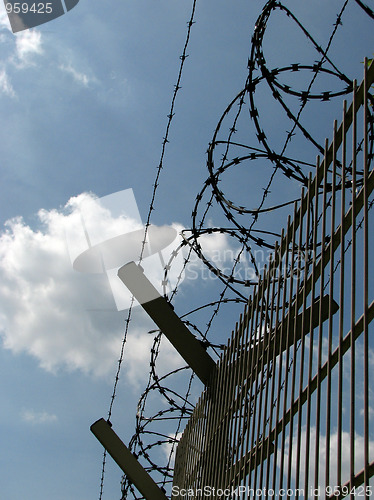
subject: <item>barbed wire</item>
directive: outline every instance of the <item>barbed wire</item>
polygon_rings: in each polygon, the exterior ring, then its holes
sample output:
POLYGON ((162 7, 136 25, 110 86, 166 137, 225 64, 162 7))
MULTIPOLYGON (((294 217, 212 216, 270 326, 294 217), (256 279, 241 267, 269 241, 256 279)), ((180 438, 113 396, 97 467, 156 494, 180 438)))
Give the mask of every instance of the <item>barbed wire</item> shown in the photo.
MULTIPOLYGON (((173 94, 169 113, 167 116, 168 119, 165 134, 163 139, 160 160, 156 170, 156 174, 152 192, 151 200, 148 211, 145 226, 144 236, 139 257, 139 263, 142 262, 147 241, 148 231, 156 197, 157 190, 165 156, 171 125, 174 115, 175 104, 178 92, 181 88, 181 83, 184 65, 185 61, 188 56, 187 51, 190 39, 191 29, 194 23, 194 19, 196 7, 196 0, 193 0, 192 7, 192 12, 188 24, 187 34, 182 54, 180 57, 180 63, 178 75, 173 94)), ((125 352, 125 347, 135 301, 134 295, 132 296, 125 323, 125 328, 122 341, 120 355, 118 362, 112 393, 109 406, 107 420, 110 421, 116 396, 119 379, 125 352)), ((100 481, 99 500, 102 500, 104 485, 107 453, 104 449, 100 481)), ((157 386, 160 393, 167 389, 160 386, 158 380, 157 386)), ((157 377, 152 369, 152 376, 155 381, 157 377)), ((154 368, 155 362, 151 360, 151 367, 154 368)), ((152 353, 157 356, 157 351, 152 349, 152 353)), ((148 391, 144 391, 145 399, 148 391)), ((169 405, 173 401, 168 398, 169 405)), ((157 443, 158 445, 163 443, 162 441, 157 443)), ((143 454, 146 454, 143 447, 143 454)), ((184 404, 187 405, 187 399, 184 404)), ((152 448, 152 445, 146 448, 152 448)))
MULTIPOLYGON (((210 339, 214 324, 222 314, 222 308, 246 303, 252 286, 257 285, 261 274, 261 264, 256 257, 256 250, 273 251, 275 240, 281 236, 275 228, 274 218, 289 213, 295 202, 285 187, 295 183, 299 186, 307 186, 309 175, 315 168, 314 156, 324 152, 323 142, 325 136, 320 137, 301 122, 310 104, 326 104, 352 92, 353 80, 339 69, 329 54, 337 33, 342 28, 348 5, 356 6, 364 14, 374 19, 373 10, 359 0, 346 0, 342 2, 324 48, 293 12, 280 1, 268 0, 255 24, 248 61, 248 75, 243 88, 227 106, 218 122, 207 151, 207 164, 208 176, 197 195, 191 216, 191 228, 182 231, 182 240, 165 267, 164 284, 164 296, 171 302, 175 298, 194 256, 223 287, 215 289, 216 296, 205 304, 201 304, 182 316, 183 321, 216 359, 225 342, 210 339), (270 29, 270 22, 276 13, 283 15, 304 37, 306 44, 313 49, 317 56, 316 60, 302 63, 291 61, 281 67, 271 67, 265 56, 265 39, 270 29), (246 183, 257 176, 252 173, 255 165, 260 165, 261 192, 257 202, 248 207, 231 198, 224 188, 224 177, 233 172, 247 172, 246 183), (256 99, 257 94, 273 98, 273 103, 286 119, 290 130, 284 128, 285 138, 278 146, 267 136, 273 132, 265 127, 266 117, 256 99), (215 262, 205 247, 208 240, 217 236, 234 241, 236 250, 230 269, 221 269, 222 262, 215 262), (183 263, 172 291, 167 293, 166 284, 174 264, 181 254, 183 263), (286 75, 302 75, 304 86, 301 90, 284 82, 286 75), (202 326, 192 316, 203 312, 208 313, 208 321, 202 326), (282 200, 278 188, 272 193, 275 181, 284 187, 286 199, 282 200), (244 262, 250 265, 251 277, 239 274, 244 262), (340 88, 325 87, 327 79, 336 80, 340 88), (269 214, 272 220, 268 226, 261 224, 269 214), (324 88, 315 91, 317 84, 324 88)), ((193 411, 194 401, 192 396, 194 378, 189 368, 183 365, 160 376, 157 368, 162 342, 162 333, 152 331, 156 334, 151 351, 148 383, 139 400, 135 432, 130 441, 130 449, 164 490, 172 480, 174 451, 184 424, 193 411), (170 422, 175 422, 172 433, 170 422)), ((166 150, 171 122, 174 116, 175 99, 180 87, 183 65, 186 60, 191 28, 194 23, 196 0, 194 0, 178 77, 174 92, 149 209, 140 260, 142 259, 166 150)), ((142 498, 124 475, 121 487, 123 500, 130 496, 138 500, 142 498)), ((373 116, 370 110, 369 124, 371 128, 369 161, 373 158, 373 116)), ((351 170, 348 165, 346 183, 350 183, 351 170)), ((286 371, 290 372, 293 361, 291 357, 286 371)), ((357 172, 359 184, 362 172, 357 172)), ((332 187, 326 184, 325 189, 329 191, 332 187)), ((119 368, 122 362, 122 350, 119 368)))

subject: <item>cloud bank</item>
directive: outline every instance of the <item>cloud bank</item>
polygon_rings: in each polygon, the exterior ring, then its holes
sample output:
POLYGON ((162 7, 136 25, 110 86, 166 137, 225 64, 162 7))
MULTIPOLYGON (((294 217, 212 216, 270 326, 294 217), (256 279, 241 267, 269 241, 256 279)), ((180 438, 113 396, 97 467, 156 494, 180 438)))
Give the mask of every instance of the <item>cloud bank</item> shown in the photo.
MULTIPOLYGON (((329 484, 326 485, 325 476, 326 452, 326 436, 320 434, 319 441, 319 483, 314 485, 315 488, 320 487, 321 491, 324 491, 326 486, 330 486, 334 487, 338 484, 337 479, 338 436, 336 431, 330 435, 329 457, 330 455, 330 473, 329 484)), ((297 440, 295 436, 292 440, 292 472, 293 480, 298 465, 299 466, 300 476, 300 485, 304 485, 306 467, 305 466, 307 429, 304 427, 301 434, 300 463, 296 464, 296 458, 297 440)), ((350 433, 343 431, 341 436, 342 450, 343 448, 341 470, 342 484, 348 481, 350 476, 350 433)), ((359 472, 364 467, 364 437, 356 432, 354 444, 355 466, 355 473, 359 472)), ((309 432, 310 445, 309 462, 309 475, 310 481, 313 481, 316 467, 315 458, 316 438, 316 428, 312 426, 309 432)), ((287 464, 289 457, 289 437, 287 437, 285 444, 284 463, 287 464)), ((369 440, 369 454, 372 459, 374 452, 374 441, 369 440)), ((281 459, 280 452, 278 453, 278 465, 281 459)))
MULTIPOLYGON (((82 274, 74 271, 69 257, 65 236, 65 228, 75 224, 79 215, 79 206, 86 201, 95 202, 95 197, 87 192, 71 199, 62 210, 40 210, 38 214, 40 225, 39 229, 32 229, 21 217, 7 221, 4 229, 0 234, 0 336, 4 347, 15 353, 26 352, 37 359, 41 367, 52 372, 60 370, 79 370, 94 376, 112 376, 118 360, 125 325, 126 311, 118 312, 105 274, 82 274)), ((140 308, 133 310, 133 316, 126 346, 126 359, 124 365, 129 381, 134 387, 148 375, 150 350, 154 338, 146 332, 155 327, 140 308)), ((174 351, 170 348, 165 351, 165 363, 173 363, 174 351)))

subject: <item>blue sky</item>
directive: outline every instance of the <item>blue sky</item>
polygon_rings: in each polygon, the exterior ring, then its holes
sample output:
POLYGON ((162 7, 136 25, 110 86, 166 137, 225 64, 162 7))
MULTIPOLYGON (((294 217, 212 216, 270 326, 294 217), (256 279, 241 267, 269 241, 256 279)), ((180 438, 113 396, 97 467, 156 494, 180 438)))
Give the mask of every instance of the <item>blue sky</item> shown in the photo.
MULTIPOLYGON (((125 312, 116 312, 111 294, 99 278, 76 273, 72 268, 62 234, 69 203, 88 192, 100 197, 132 187, 143 222, 146 218, 174 86, 191 10, 191 2, 168 0, 113 1, 105 5, 97 0, 82 0, 70 13, 38 28, 12 35, 2 3, 0 7, 0 108, 3 124, 0 134, 1 217, 0 334, 1 395, 0 426, 2 449, 0 456, 0 487, 4 500, 76 499, 85 500, 99 497, 102 449, 89 430, 90 424, 107 413, 119 352, 125 312), (91 312, 102 307, 108 311, 91 312)), ((152 222, 159 225, 174 223, 189 228, 195 198, 207 177, 205 153, 214 130, 227 105, 245 85, 252 27, 265 2, 261 0, 245 1, 201 0, 198 4, 180 92, 178 97, 152 222)), ((137 399, 147 380, 151 337, 146 333, 154 325, 136 308, 112 420, 117 433, 127 442, 133 433, 137 399)), ((351 1, 330 54, 340 70, 361 80, 363 56, 373 54, 373 29, 355 2, 351 1)), ((298 61, 313 64, 316 56, 309 42, 289 28, 282 17, 272 22, 265 44, 267 60, 278 68, 298 61)), ((342 1, 289 1, 284 2, 302 19, 322 45, 326 44, 342 1)), ((249 205, 256 204, 255 191, 266 183, 267 174, 261 168, 227 177, 226 192, 249 205)), ((275 142, 282 143, 288 125, 264 89, 257 92, 263 125, 275 142)), ((330 134, 333 119, 341 116, 341 97, 326 106, 309 107, 304 117, 320 140, 330 134)), ((210 297, 216 283, 185 281, 175 302, 180 315, 210 297)), ((121 472, 108 460, 104 498, 119 498, 121 472)), ((279 181, 273 195, 277 201, 298 195, 300 187, 296 182, 279 181)), ((317 154, 300 141, 295 141, 291 152, 313 163, 317 154)), ((206 242, 209 250, 234 248, 224 237, 206 242)), ((177 367, 179 360, 167 346, 160 364, 177 367)), ((217 329, 225 333, 238 313, 238 308, 226 315, 217 329)), ((253 130, 241 129, 249 144, 258 147, 253 130)), ((278 232, 283 215, 265 222, 278 232)), ((219 214, 208 223, 219 225, 224 218, 219 214)))

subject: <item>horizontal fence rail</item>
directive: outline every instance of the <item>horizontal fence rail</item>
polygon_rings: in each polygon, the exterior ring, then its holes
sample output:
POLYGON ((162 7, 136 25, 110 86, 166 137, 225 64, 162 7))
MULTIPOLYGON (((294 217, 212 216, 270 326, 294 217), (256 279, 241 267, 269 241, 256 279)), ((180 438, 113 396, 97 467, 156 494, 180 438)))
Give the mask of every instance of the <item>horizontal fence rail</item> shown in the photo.
POLYGON ((219 361, 211 382, 201 396, 179 442, 175 463, 172 498, 242 498, 285 496, 296 498, 338 498, 374 495, 374 345, 373 330, 374 302, 373 247, 373 195, 374 179, 372 150, 373 132, 371 85, 374 79, 373 63, 358 88, 355 84, 350 108, 344 103, 343 118, 339 128, 335 122, 331 144, 326 140, 324 157, 317 160, 315 175, 310 177, 273 253, 219 361))

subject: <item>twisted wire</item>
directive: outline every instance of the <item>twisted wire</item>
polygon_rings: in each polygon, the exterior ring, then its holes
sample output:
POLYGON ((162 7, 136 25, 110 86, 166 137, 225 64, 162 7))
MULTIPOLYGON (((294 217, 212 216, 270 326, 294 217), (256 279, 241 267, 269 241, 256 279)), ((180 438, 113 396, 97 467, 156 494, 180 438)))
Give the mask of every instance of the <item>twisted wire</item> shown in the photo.
MULTIPOLYGON (((223 286, 214 299, 183 314, 183 320, 201 342, 217 357, 224 343, 219 339, 214 342, 210 337, 217 319, 222 316, 222 307, 232 308, 236 304, 246 303, 252 286, 257 285, 261 274, 261 264, 256 258, 256 249, 274 250, 274 240, 281 236, 273 227, 258 227, 265 216, 289 211, 295 200, 268 202, 280 174, 288 183, 295 182, 302 186, 307 186, 309 174, 315 167, 314 159, 300 158, 294 153, 286 153, 299 137, 307 143, 314 155, 323 153, 324 149, 316 136, 300 121, 310 103, 328 103, 352 92, 352 79, 341 71, 330 57, 330 51, 349 4, 355 5, 364 14, 374 19, 372 10, 360 0, 346 0, 342 3, 324 49, 302 22, 280 1, 268 0, 256 22, 248 62, 248 75, 244 87, 231 101, 220 118, 207 151, 207 164, 208 176, 197 196, 191 216, 191 228, 183 230, 179 248, 174 251, 165 267, 164 285, 178 256, 183 255, 183 265, 178 274, 176 285, 167 297, 165 285, 164 293, 170 302, 175 298, 194 256, 223 286), (312 63, 290 63, 278 68, 269 67, 264 54, 264 41, 275 11, 285 16, 305 37, 306 43, 312 46, 319 58, 312 63), (245 206, 230 198, 222 187, 224 175, 260 163, 263 172, 270 174, 264 181, 258 204, 253 207, 245 206), (292 125, 278 151, 268 138, 261 119, 261 111, 256 102, 256 95, 264 85, 292 125), (219 235, 232 239, 239 245, 229 271, 222 270, 204 249, 204 239, 219 235), (281 80, 287 75, 312 74, 303 90, 297 90, 281 80), (315 91, 316 82, 327 77, 339 81, 340 87, 315 91), (250 278, 239 274, 242 261, 249 262, 255 275, 250 278), (212 211, 226 222, 210 225, 209 218, 212 211), (208 321, 203 325, 190 316, 209 313, 208 321), (295 100, 300 103, 296 112, 291 106, 295 100), (229 121, 227 138, 221 137, 229 121), (248 135, 247 126, 252 126, 252 136, 248 135), (249 120, 242 118, 247 108, 249 120), (244 137, 238 137, 244 127, 244 137)), ((139 400, 135 432, 130 442, 130 448, 164 490, 172 479, 172 458, 180 430, 193 409, 192 386, 194 380, 186 366, 182 366, 159 377, 157 370, 157 363, 161 347, 161 334, 157 334, 152 347, 148 383, 139 400), (163 409, 156 411, 151 407, 151 396, 156 393, 162 397, 163 409), (186 390, 172 388, 175 380, 186 373, 186 390), (171 444, 167 459, 162 461, 158 449, 171 444), (174 432, 161 432, 162 427, 176 420, 174 432)), ((175 89, 146 225, 144 247, 169 135, 169 127, 174 114, 174 99, 180 88, 180 76, 175 89)), ((141 498, 127 479, 122 480, 122 500, 130 495, 135 499, 141 498)), ((181 60, 181 68, 187 56, 186 51, 195 11, 194 3, 185 47, 181 60)), ((369 162, 373 157, 373 135, 371 131, 369 162)), ((290 371, 294 361, 291 356, 286 372, 290 371)), ((372 131, 373 125, 372 110, 368 120, 372 131)), ((285 279, 289 278, 293 270, 287 269, 285 279)), ((326 183, 325 189, 328 193, 332 188, 326 183)))

